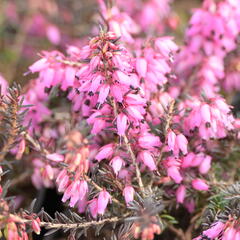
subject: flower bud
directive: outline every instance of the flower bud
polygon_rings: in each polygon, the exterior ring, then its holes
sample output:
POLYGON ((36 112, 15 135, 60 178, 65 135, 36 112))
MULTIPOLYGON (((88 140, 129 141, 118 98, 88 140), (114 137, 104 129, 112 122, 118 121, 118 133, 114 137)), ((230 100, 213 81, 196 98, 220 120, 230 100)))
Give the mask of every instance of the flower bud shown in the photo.
POLYGON ((132 186, 126 186, 123 190, 123 195, 125 199, 125 201, 127 204, 132 201, 133 201, 134 197, 135 190, 134 189, 132 186))
POLYGON ((98 208, 98 214, 99 214, 103 215, 108 204, 111 199, 111 197, 109 193, 105 190, 104 190, 100 192, 98 198, 97 202, 98 208))
POLYGON ((192 182, 192 187, 197 190, 203 191, 207 191, 209 188, 209 187, 205 182, 203 179, 194 179, 192 182))

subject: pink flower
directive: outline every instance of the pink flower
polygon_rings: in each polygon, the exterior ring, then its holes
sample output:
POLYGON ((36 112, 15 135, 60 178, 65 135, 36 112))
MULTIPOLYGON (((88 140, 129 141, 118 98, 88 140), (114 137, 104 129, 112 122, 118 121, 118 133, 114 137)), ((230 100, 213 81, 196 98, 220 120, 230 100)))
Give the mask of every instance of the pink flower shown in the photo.
POLYGON ((38 235, 39 235, 41 230, 40 226, 39 221, 35 220, 32 220, 32 224, 31 225, 34 232, 38 235))
POLYGON ((69 182, 69 178, 66 170, 64 168, 58 175, 56 181, 56 182, 58 186, 58 191, 61 192, 65 191, 66 187, 67 187, 69 182))
POLYGON ((211 160, 212 160, 211 156, 205 156, 199 167, 199 172, 202 174, 206 174, 209 170, 211 166, 211 160))
POLYGON ((43 83, 45 87, 50 88, 52 85, 54 80, 55 70, 52 68, 48 68, 41 73, 43 73, 42 76, 43 83))
POLYGON ((150 152, 148 151, 142 151, 138 154, 138 158, 152 171, 155 171, 157 169, 156 166, 155 162, 150 152))
POLYGON ((230 227, 224 232, 222 240, 237 240, 236 235, 237 232, 234 227, 230 227))
POLYGON ((106 125, 106 124, 105 120, 100 117, 103 114, 99 111, 98 111, 96 112, 95 112, 89 117, 87 121, 89 124, 93 124, 93 127, 91 131, 92 134, 96 134, 100 132, 106 125))
POLYGON ((118 175, 118 173, 121 169, 124 163, 123 159, 121 157, 117 156, 115 157, 110 161, 110 165, 111 165, 113 169, 115 174, 118 175))
POLYGON ((178 134, 176 138, 176 142, 179 148, 182 152, 185 156, 188 152, 187 145, 188 145, 188 141, 184 135, 182 134, 178 134))
POLYGON ((53 180, 54 176, 54 172, 52 167, 50 167, 52 166, 48 164, 45 166, 45 170, 47 175, 50 180, 53 180))
POLYGON ((131 85, 131 81, 130 77, 123 72, 118 70, 119 71, 115 71, 115 73, 113 75, 116 80, 120 83, 127 86, 131 85))
POLYGON ((68 175, 66 175, 62 177, 60 181, 59 179, 58 186, 58 191, 60 192, 64 192, 65 191, 67 187, 69 182, 69 178, 68 175))
POLYGON ((26 143, 25 139, 22 139, 19 144, 17 152, 16 157, 17 160, 21 159, 26 147, 26 143))
POLYGON ((115 4, 113 7, 106 6, 105 2, 102 0, 98 0, 99 5, 102 16, 108 21, 109 27, 112 32, 112 35, 118 36, 122 36, 123 40, 129 43, 133 43, 134 41, 133 37, 130 35, 133 33, 137 33, 139 32, 139 28, 138 26, 128 14, 119 10, 115 4))
POLYGON ((192 107, 193 109, 185 120, 185 124, 186 132, 189 132, 190 129, 194 130, 196 127, 199 128, 199 133, 200 137, 206 140, 213 138, 222 138, 226 136, 228 130, 233 130, 233 125, 234 119, 230 112, 230 108, 224 101, 221 97, 210 98, 210 104, 204 103, 204 106, 200 102, 193 106, 192 107), (209 115, 210 112, 210 117, 209 115))
MULTIPOLYGON (((98 74, 94 76, 91 84, 89 89, 87 89, 89 94, 91 93, 91 94, 96 92, 99 88, 100 84, 101 86, 101 81, 103 80, 103 76, 98 74)), ((87 82, 85 83, 89 84, 89 82, 87 82)))
POLYGON ((0 80, 1 94, 4 95, 7 93, 8 83, 2 75, 0 73, 0 80))
POLYGON ((133 119, 138 120, 142 120, 143 118, 143 116, 137 107, 133 106, 128 106, 126 109, 128 113, 133 119))
POLYGON ((178 167, 174 166, 172 166, 168 168, 167 169, 168 176, 172 178, 175 182, 179 184, 180 183, 181 183, 183 178, 182 177, 179 171, 178 167))
POLYGON ((211 123, 211 117, 210 108, 208 104, 203 104, 200 109, 201 112, 201 116, 205 123, 211 123))
POLYGON ((167 141, 169 149, 173 151, 175 147, 176 135, 173 131, 169 131, 167 135, 167 141))
POLYGON ((53 25, 49 25, 46 30, 46 34, 49 41, 54 44, 57 45, 60 43, 61 37, 60 32, 58 28, 59 27, 57 27, 53 25))
POLYGON ((240 239, 240 231, 237 231, 235 235, 235 240, 236 240, 240 239))
POLYGON ((155 148, 160 146, 161 144, 159 137, 146 132, 145 132, 139 136, 138 141, 139 146, 143 148, 151 149, 155 149, 155 148))
POLYGON ((69 185, 64 193, 62 200, 64 202, 65 202, 75 194, 79 183, 78 181, 75 181, 73 182, 69 185))
POLYGON ((104 84, 106 85, 102 85, 99 89, 99 93, 98 102, 101 104, 103 104, 105 101, 109 93, 110 87, 111 86, 104 84))
POLYGON ((144 78, 146 76, 147 70, 147 61, 143 58, 137 58, 136 61, 136 68, 137 72, 139 75, 139 76, 144 78))
POLYGON ((203 230, 203 234, 210 238, 214 239, 214 238, 218 237, 223 230, 225 226, 225 224, 219 221, 217 222, 212 224, 210 228, 204 231, 203 230))
POLYGON ((113 155, 114 149, 114 144, 110 143, 112 144, 108 144, 104 146, 101 148, 100 149, 98 153, 95 157, 96 160, 100 161, 106 158, 106 159, 111 157, 113 155))
POLYGON ((101 60, 99 56, 95 56, 91 59, 90 64, 91 71, 95 71, 96 67, 99 65, 100 61, 101 60))
POLYGON ((64 160, 64 156, 60 154, 56 153, 51 153, 53 154, 47 154, 46 157, 47 159, 57 162, 62 162, 64 160))
POLYGON ((68 66, 67 68, 66 66, 65 74, 65 78, 61 85, 61 89, 65 91, 65 89, 66 91, 68 87, 72 87, 74 83, 76 71, 73 67, 68 66))
POLYGON ((177 202, 179 203, 183 203, 185 198, 186 192, 186 187, 184 185, 180 185, 177 190, 176 193, 177 202))
POLYGON ((115 84, 111 86, 111 94, 117 102, 121 103, 123 100, 123 92, 121 88, 121 85, 119 84, 115 84))
POLYGON ((130 93, 126 95, 125 100, 128 104, 129 105, 145 105, 146 103, 146 99, 145 99, 141 96, 138 94, 132 94, 130 93))
POLYGON ((109 193, 105 190, 104 190, 100 192, 97 200, 98 210, 98 214, 99 214, 103 215, 107 206, 109 202, 110 200, 111 202, 111 197, 109 193))
POLYGON ((132 186, 125 186, 125 188, 123 190, 123 195, 125 199, 125 201, 127 204, 132 201, 133 201, 134 197, 135 190, 134 189, 132 186))
POLYGON ((182 163, 181 167, 183 168, 187 168, 193 165, 192 164, 192 163, 194 159, 195 155, 194 153, 190 152, 190 153, 183 157, 182 162, 182 163))
POLYGON ((195 209, 195 203, 194 199, 190 198, 192 199, 188 199, 184 201, 184 205, 187 209, 189 212, 189 213, 193 213, 195 209))
POLYGON ((170 52, 172 52, 177 51, 178 47, 172 40, 172 37, 164 37, 160 38, 157 38, 156 43, 155 41, 156 46, 161 53, 164 57, 169 57, 170 52))
POLYGON ((81 179, 79 186, 79 200, 83 200, 85 197, 88 191, 88 185, 86 181, 82 180, 81 179))
POLYGON ((128 119, 126 115, 122 113, 120 113, 117 117, 117 130, 119 135, 122 136, 124 135, 127 127, 127 119, 128 119))
POLYGON ((209 188, 209 187, 205 182, 203 179, 194 179, 192 182, 192 187, 197 190, 203 191, 207 191, 209 188))
MULTIPOLYGON (((74 207, 78 201, 80 197, 80 191, 79 193, 80 188, 79 190, 80 186, 80 181, 78 180, 73 182, 73 186, 70 194, 70 201, 69 205, 70 207, 74 207)), ((62 201, 64 202, 65 199, 63 197, 62 201)))
POLYGON ((96 218, 98 213, 98 200, 99 199, 95 198, 94 199, 90 201, 89 206, 90 212, 93 218, 96 218))
POLYGON ((37 61, 29 67, 30 71, 33 73, 41 71, 46 68, 47 68, 49 64, 48 63, 46 58, 43 58, 37 61))

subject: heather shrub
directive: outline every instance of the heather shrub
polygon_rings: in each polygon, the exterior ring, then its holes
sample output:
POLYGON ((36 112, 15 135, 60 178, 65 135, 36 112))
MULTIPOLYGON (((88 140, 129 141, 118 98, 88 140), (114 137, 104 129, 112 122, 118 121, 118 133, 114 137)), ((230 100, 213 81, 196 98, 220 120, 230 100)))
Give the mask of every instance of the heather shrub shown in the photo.
MULTIPOLYGON (((94 23, 85 26, 86 35, 76 37, 70 34, 70 30, 56 24, 52 19, 62 17, 70 25, 75 16, 74 6, 71 13, 61 1, 46 1, 45 7, 38 1, 31 1, 25 6, 29 14, 19 34, 49 42, 52 50, 28 49, 28 43, 22 42, 22 49, 15 57, 21 58, 21 54, 30 59, 29 52, 39 58, 19 74, 25 83, 11 83, 13 76, 9 80, 0 75, 1 94, 0 101, 0 225, 2 238, 12 240, 43 239, 132 239, 151 240, 155 239, 204 240, 240 240, 240 130, 239 108, 240 72, 239 39, 240 25, 240 2, 235 0, 204 0, 197 8, 193 9, 187 26, 180 39, 175 40, 174 34, 182 20, 171 0, 122 0, 110 1, 96 0, 94 6, 98 8, 93 15, 94 23), (43 199, 50 196, 49 204, 55 205, 60 209, 53 214, 43 208, 43 199), (46 189, 55 189, 61 201, 53 200, 46 189)), ((21 11, 17 11, 19 1, 10 1, 7 5, 6 20, 20 28, 21 11)), ((80 15, 85 8, 79 8, 80 15)))

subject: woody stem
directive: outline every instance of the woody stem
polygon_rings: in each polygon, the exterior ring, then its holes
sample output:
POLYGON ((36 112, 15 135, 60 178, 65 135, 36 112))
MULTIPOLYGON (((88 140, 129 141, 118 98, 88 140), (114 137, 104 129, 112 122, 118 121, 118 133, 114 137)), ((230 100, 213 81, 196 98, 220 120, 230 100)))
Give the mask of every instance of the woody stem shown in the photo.
MULTIPOLYGON (((167 113, 166 124, 164 130, 164 134, 165 138, 166 138, 168 129, 169 129, 172 119, 173 115, 173 112, 175 104, 175 100, 172 100, 169 106, 168 112, 167 113)), ((162 159, 163 151, 166 144, 166 140, 165 141, 161 149, 157 162, 157 167, 159 163, 162 159)))
MULTIPOLYGON (((125 146, 126 146, 129 153, 131 157, 133 163, 135 167, 136 175, 136 176, 140 190, 144 197, 145 194, 145 191, 141 176, 141 173, 137 162, 136 157, 133 151, 130 143, 129 142, 128 138, 125 133, 125 135, 123 137, 125 146)), ((116 103, 113 99, 112 102, 112 104, 115 118, 116 118, 118 114, 117 112, 117 108, 116 103)))

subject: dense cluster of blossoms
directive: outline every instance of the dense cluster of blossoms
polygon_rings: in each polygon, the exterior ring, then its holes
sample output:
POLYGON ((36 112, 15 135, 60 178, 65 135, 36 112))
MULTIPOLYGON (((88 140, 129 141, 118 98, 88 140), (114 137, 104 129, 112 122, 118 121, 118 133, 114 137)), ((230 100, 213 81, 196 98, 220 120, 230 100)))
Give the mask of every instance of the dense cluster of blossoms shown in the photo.
POLYGON ((186 33, 186 44, 179 55, 179 58, 176 65, 176 68, 183 85, 186 78, 192 79, 190 84, 194 86, 192 94, 198 94, 203 91, 207 96, 212 97, 220 90, 219 85, 221 85, 221 81, 228 81, 228 85, 235 81, 234 78, 225 78, 224 65, 224 60, 230 52, 236 50, 238 39, 240 25, 239 20, 239 2, 230 0, 220 1, 207 0, 203 2, 203 7, 195 10, 193 15, 190 20, 189 27, 186 33))
MULTIPOLYGON (((19 160, 25 155, 26 141, 34 145, 29 155, 29 160, 33 168, 31 179, 36 188, 55 187, 63 194, 62 201, 67 202, 70 207, 77 207, 79 213, 84 214, 90 220, 98 220, 112 214, 109 204, 114 208, 121 207, 123 212, 131 209, 137 220, 132 225, 130 230, 135 239, 150 240, 154 239, 154 234, 160 234, 163 228, 162 221, 158 214, 162 211, 162 207, 153 211, 156 201, 154 196, 171 198, 177 204, 181 204, 192 214, 195 210, 195 206, 198 202, 199 191, 206 197, 214 186, 211 180, 212 162, 219 160, 216 151, 220 151, 222 142, 233 142, 238 140, 239 122, 232 114, 232 108, 220 94, 222 85, 226 90, 239 89, 239 57, 236 53, 237 40, 240 30, 239 13, 240 5, 234 0, 225 0, 221 1, 205 0, 202 7, 195 10, 186 33, 186 44, 180 49, 170 36, 142 38, 141 32, 148 36, 150 27, 154 33, 163 29, 162 25, 157 26, 158 21, 170 17, 169 1, 163 1, 165 12, 161 11, 162 5, 156 1, 140 1, 141 8, 132 8, 138 1, 132 0, 127 7, 121 0, 117 0, 119 6, 108 6, 104 1, 98 0, 101 16, 109 31, 103 29, 83 47, 68 46, 66 55, 58 51, 44 51, 40 54, 41 58, 29 67, 29 73, 38 73, 37 79, 31 81, 23 92, 25 105, 32 105, 25 119, 26 123, 31 121, 27 135, 23 136, 14 152, 19 160), (152 206, 147 208, 138 203, 139 196, 144 199, 151 199, 152 206), (142 211, 134 209, 133 203, 142 211), (227 67, 227 62, 231 62, 231 68, 227 67), (159 193, 160 188, 165 194, 159 193), (149 216, 149 220, 143 218, 149 216), (36 136, 38 141, 34 142, 36 136)), ((219 222, 215 223, 196 240, 207 238, 212 239, 221 236, 223 240, 237 240, 239 236, 239 219, 231 219, 227 223, 219 222)), ((5 92, 5 81, 0 77, 5 92)))

